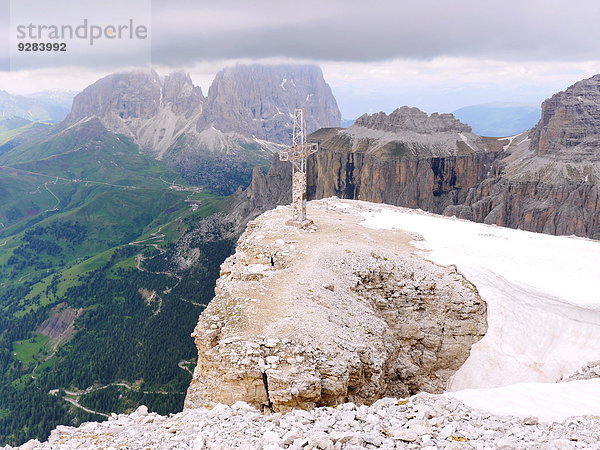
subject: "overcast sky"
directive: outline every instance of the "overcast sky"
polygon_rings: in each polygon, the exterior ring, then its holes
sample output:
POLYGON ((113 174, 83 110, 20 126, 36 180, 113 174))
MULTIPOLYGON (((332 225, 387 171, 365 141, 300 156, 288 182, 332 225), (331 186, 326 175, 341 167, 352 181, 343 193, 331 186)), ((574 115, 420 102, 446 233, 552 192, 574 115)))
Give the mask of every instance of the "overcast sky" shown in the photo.
MULTIPOLYGON (((80 23, 83 18, 105 25, 131 18, 138 24, 149 24, 151 40, 123 42, 106 41, 91 48, 80 44, 64 55, 48 55, 38 60, 22 53, 11 71, 0 71, 0 89, 20 93, 55 88, 79 90, 104 75, 133 65, 151 63, 161 74, 176 69, 186 69, 205 93, 216 72, 224 66, 242 62, 312 62, 320 65, 337 98, 344 117, 353 118, 364 112, 388 111, 405 104, 419 107, 429 112, 447 112, 466 105, 498 101, 537 103, 578 80, 600 72, 600 0, 451 0, 290 1, 286 0, 220 1, 189 0, 154 1, 144 0, 54 0, 14 0, 8 24, 5 13, 0 15, 0 51, 15 50, 14 26, 25 23, 80 23)), ((7 12, 8 1, 0 0, 7 12)))

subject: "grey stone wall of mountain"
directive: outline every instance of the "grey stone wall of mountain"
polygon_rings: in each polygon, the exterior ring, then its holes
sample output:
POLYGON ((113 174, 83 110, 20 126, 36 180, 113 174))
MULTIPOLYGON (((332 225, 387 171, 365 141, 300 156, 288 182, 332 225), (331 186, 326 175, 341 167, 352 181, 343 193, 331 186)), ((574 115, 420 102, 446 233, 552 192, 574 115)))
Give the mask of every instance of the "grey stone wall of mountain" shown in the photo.
POLYGON ((143 150, 161 158, 168 149, 172 147, 180 136, 194 129, 195 120, 202 113, 204 97, 199 87, 194 86, 189 76, 182 73, 176 73, 166 76, 163 81, 155 71, 108 75, 85 89, 75 97, 72 109, 62 126, 68 126, 91 117, 98 117, 109 131, 127 135, 140 145, 143 150))
POLYGON ((258 166, 253 170, 251 182, 248 188, 244 191, 236 194, 233 198, 231 206, 229 210, 229 217, 241 228, 241 232, 247 221, 252 219, 261 213, 274 208, 279 205, 285 205, 291 203, 291 184, 292 168, 290 163, 281 161, 277 155, 273 155, 271 166, 266 176, 258 166))
POLYGON ((321 151, 309 161, 308 191, 310 198, 324 198, 332 195, 422 209, 442 213, 447 206, 459 203, 466 197, 467 191, 488 177, 496 169, 497 161, 502 155, 502 146, 498 140, 481 137, 472 133, 470 127, 462 123, 449 114, 436 114, 428 115, 416 108, 402 107, 389 114, 381 113, 361 116, 348 130, 324 129, 311 135, 311 139, 319 143, 321 151))
POLYGON ((587 236, 596 239, 600 239, 600 74, 580 81, 542 103, 542 117, 533 129, 513 138, 507 148, 509 155, 503 161, 504 166, 500 176, 486 181, 475 187, 467 196, 466 207, 458 207, 455 211, 458 215, 480 221, 552 234, 587 236))
POLYGON ((294 108, 304 108, 308 132, 324 127, 336 127, 340 125, 341 115, 329 85, 325 81, 321 70, 318 66, 306 65, 248 65, 225 68, 217 74, 209 90, 204 114, 199 119, 197 129, 201 131, 213 127, 224 132, 237 132, 243 135, 285 144, 291 143, 292 115, 294 108))
MULTIPOLYGON (((476 221, 549 234, 584 236, 600 240, 600 74, 577 83, 543 103, 541 120, 531 131, 507 138, 487 138, 476 135, 450 115, 428 115, 413 108, 403 107, 388 115, 381 113, 361 116, 350 129, 322 129, 312 134, 308 139, 320 143, 320 151, 308 159, 308 199, 336 196, 417 208, 476 221)), ((289 203, 290 185, 280 183, 285 165, 276 164, 259 187, 264 197, 257 201, 257 187, 253 184, 243 196, 239 196, 240 207, 255 215, 266 205, 289 203)))
POLYGON ((551 155, 564 158, 569 161, 576 159, 600 159, 600 73, 590 78, 577 82, 564 91, 558 93, 543 102, 541 119, 530 134, 531 142, 531 149, 535 151, 536 155, 551 155))

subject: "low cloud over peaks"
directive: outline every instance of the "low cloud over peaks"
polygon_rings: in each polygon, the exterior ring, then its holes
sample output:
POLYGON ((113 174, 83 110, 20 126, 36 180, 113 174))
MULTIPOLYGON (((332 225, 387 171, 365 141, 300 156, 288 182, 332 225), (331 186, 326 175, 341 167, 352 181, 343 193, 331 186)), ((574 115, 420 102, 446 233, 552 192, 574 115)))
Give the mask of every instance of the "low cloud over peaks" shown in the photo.
POLYGON ((443 56, 514 60, 582 60, 596 58, 600 30, 596 25, 600 15, 600 4, 592 0, 565 2, 542 0, 523 2, 511 0, 501 1, 458 0, 451 3, 429 0, 413 1, 382 0, 373 2, 323 1, 286 2, 262 1, 226 1, 211 5, 181 0, 163 4, 153 3, 153 60, 158 64, 174 65, 191 60, 285 57, 335 61, 336 60, 366 62, 399 58, 428 59, 443 56))

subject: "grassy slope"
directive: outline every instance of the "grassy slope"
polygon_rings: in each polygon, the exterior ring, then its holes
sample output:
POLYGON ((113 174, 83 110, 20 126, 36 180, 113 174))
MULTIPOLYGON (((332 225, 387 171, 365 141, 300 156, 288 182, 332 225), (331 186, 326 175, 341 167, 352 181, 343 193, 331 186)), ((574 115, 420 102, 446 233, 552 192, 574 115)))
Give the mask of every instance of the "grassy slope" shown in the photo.
POLYGON ((30 142, 41 139, 44 136, 48 135, 53 127, 51 124, 36 122, 33 123, 23 119, 16 118, 0 121, 0 155, 7 153, 12 149, 26 142, 30 142))
MULTIPOLYGON (((44 292, 56 270, 61 272, 59 295, 70 286, 75 276, 98 267, 110 257, 109 250, 132 241, 146 238, 153 231, 181 216, 192 214, 185 202, 190 193, 170 189, 167 180, 182 183, 178 176, 153 159, 139 153, 137 146, 127 139, 108 133, 99 123, 93 122, 84 125, 70 134, 63 134, 56 139, 44 142, 37 147, 30 145, 12 151, 3 158, 12 162, 10 168, 0 171, 0 220, 5 228, 0 233, 0 279, 9 286, 23 278, 36 281, 21 303, 25 312, 36 307, 28 304, 31 299, 40 295, 36 303, 41 306, 52 302, 44 292), (29 266, 15 272, 7 263, 13 251, 23 244, 24 233, 33 226, 44 227, 62 223, 75 223, 86 229, 86 238, 76 245, 60 242, 50 236, 40 236, 61 246, 61 251, 55 255, 43 255, 44 263, 36 267, 29 266), (40 160, 24 161, 37 156, 44 156, 40 160)), ((193 199, 203 199, 205 204, 199 214, 217 210, 212 206, 220 200, 207 193, 193 193, 193 199)), ((167 237, 174 239, 180 237, 176 231, 167 237)))
POLYGON ((38 124, 32 123, 28 123, 17 128, 2 130, 0 128, 0 146, 3 145, 17 136, 22 133, 35 127, 38 124))
POLYGON ((13 346, 14 354, 15 358, 23 363, 30 363, 35 361, 39 354, 49 350, 48 344, 49 338, 39 334, 35 334, 32 338, 25 340, 15 342, 13 346))

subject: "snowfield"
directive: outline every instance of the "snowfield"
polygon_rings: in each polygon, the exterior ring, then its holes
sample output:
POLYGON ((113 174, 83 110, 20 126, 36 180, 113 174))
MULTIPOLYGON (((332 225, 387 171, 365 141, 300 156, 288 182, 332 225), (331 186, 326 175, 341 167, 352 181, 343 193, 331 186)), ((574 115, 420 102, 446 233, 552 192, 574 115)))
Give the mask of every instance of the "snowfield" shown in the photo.
MULTIPOLYGON (((361 212, 365 227, 402 230, 415 234, 413 244, 424 257, 436 263, 444 265, 454 264, 462 274, 474 284, 488 305, 488 331, 485 337, 473 346, 470 357, 449 382, 449 391, 462 391, 452 394, 472 407, 481 408, 501 414, 532 414, 552 420, 562 419, 575 414, 600 414, 600 379, 553 384, 573 374, 589 362, 600 360, 600 242, 576 237, 554 236, 498 227, 396 207, 374 205, 360 202, 371 207, 361 212)), ((348 210, 348 201, 339 201, 341 208, 348 210)))

